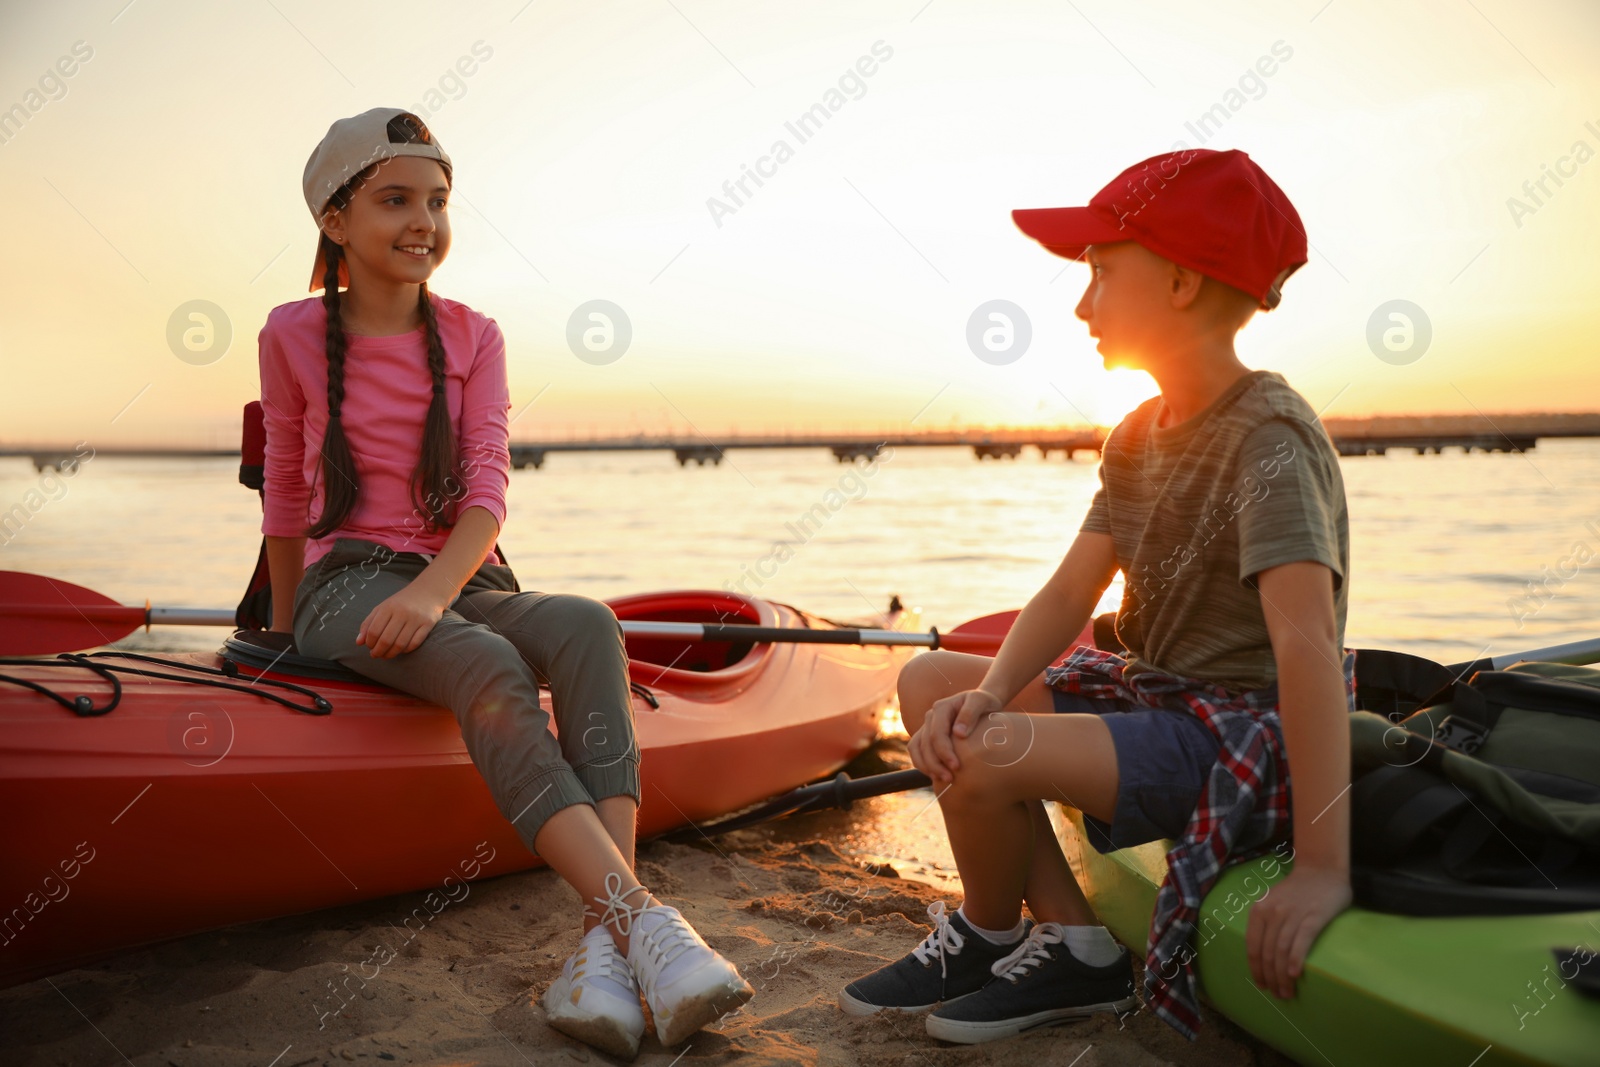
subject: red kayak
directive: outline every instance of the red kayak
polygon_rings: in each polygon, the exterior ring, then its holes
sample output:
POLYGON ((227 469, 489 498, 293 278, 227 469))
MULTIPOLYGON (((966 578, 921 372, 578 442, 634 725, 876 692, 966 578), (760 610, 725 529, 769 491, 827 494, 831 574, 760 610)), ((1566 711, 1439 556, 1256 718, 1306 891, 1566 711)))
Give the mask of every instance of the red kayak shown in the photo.
MULTIPOLYGON (((538 863, 494 805, 449 710, 366 681, 326 661, 279 655, 259 632, 240 630, 216 653, 163 654, 155 664, 125 653, 91 654, 85 660, 186 676, 179 664, 238 672, 234 678, 198 673, 183 681, 119 673, 121 697, 108 713, 114 683, 80 666, 7 665, 1 671, 79 702, 83 715, 24 685, 0 684, 0 810, 6 813, 0 853, 0 987, 52 974, 122 949, 231 924, 310 911, 409 891, 436 889, 427 899, 445 903, 462 895, 464 882, 525 869, 538 863), (249 691, 205 685, 206 680, 230 682, 249 691), (295 683, 301 691, 268 685, 268 680, 295 683)), ((837 770, 871 742, 911 648, 804 643, 748 643, 628 636, 643 779, 640 837, 732 812, 837 770)), ((626 597, 608 602, 620 618, 828 629, 844 626, 774 603, 722 592, 692 591, 626 597)), ((896 603, 884 615, 848 624, 910 631, 920 621, 896 603)))

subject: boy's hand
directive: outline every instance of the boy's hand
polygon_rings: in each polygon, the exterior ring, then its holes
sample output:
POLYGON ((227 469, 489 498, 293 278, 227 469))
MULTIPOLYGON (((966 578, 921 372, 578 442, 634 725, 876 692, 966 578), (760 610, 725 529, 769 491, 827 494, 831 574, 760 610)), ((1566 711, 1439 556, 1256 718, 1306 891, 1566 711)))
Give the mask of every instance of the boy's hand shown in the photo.
POLYGON ((412 651, 420 645, 440 618, 450 602, 433 585, 414 579, 405 588, 378 604, 364 620, 358 632, 355 643, 366 645, 374 658, 390 658, 412 651))
POLYGON ((1331 920, 1351 905, 1353 898, 1347 871, 1298 865, 1253 906, 1247 922, 1247 956, 1253 980, 1262 989, 1286 999, 1295 996, 1295 983, 1302 973, 1304 960, 1318 935, 1331 920))
POLYGON ((939 784, 953 782, 953 773, 960 765, 954 749, 953 737, 967 737, 974 722, 982 715, 1001 710, 1003 703, 986 691, 978 689, 965 691, 936 701, 924 717, 923 725, 911 739, 908 747, 914 766, 939 784))

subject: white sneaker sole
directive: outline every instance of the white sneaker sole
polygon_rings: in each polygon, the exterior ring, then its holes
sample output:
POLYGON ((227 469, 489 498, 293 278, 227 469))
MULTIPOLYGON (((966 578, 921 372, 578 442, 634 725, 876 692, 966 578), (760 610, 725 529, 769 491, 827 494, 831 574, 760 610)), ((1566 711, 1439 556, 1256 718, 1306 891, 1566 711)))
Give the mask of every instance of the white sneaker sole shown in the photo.
POLYGON ((670 1047, 682 1042, 697 1031, 752 999, 755 992, 749 983, 735 973, 710 988, 685 996, 669 1009, 656 1010, 655 1005, 651 1005, 657 1036, 663 1046, 670 1047))
POLYGON ((975 1044, 1015 1036, 1030 1030, 1102 1012, 1122 1012, 1138 1004, 1137 997, 1131 996, 1119 1001, 1052 1009, 1010 1019, 987 1022, 956 1020, 929 1014, 926 1020, 926 1031, 932 1037, 954 1043, 975 1044))
POLYGON ((560 1032, 607 1053, 631 1060, 637 1056, 644 1031, 643 1013, 635 1007, 636 1017, 623 1018, 625 1007, 615 1015, 582 1010, 571 1004, 565 983, 560 978, 547 990, 542 1002, 549 1025, 560 1032), (557 986, 563 987, 558 993, 557 986))

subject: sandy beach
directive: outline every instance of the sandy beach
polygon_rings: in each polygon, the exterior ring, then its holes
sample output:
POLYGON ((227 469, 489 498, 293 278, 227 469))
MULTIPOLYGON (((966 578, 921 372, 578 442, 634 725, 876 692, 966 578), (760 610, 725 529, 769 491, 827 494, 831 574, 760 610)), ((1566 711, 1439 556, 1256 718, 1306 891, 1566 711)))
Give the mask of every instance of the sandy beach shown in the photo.
MULTIPOLYGON (((359 1062, 439 1067, 613 1062, 546 1026, 537 998, 576 943, 579 901, 553 872, 540 869, 473 883, 453 899, 421 892, 196 935, 0 992, 0 1040, 5 1064, 17 1067, 88 1067, 131 1063, 141 1067, 332 1067, 359 1062)), ((886 798, 857 804, 849 813, 828 813, 684 844, 656 841, 640 847, 640 879, 665 900, 680 907, 711 944, 734 960, 758 991, 754 1001, 680 1047, 667 1049, 648 1036, 636 1062, 654 1067, 672 1064, 969 1064, 1149 1067, 1165 1064, 1288 1064, 1212 1013, 1202 1039, 1192 1045, 1144 1012, 1103 1016, 978 1047, 949 1046, 928 1038, 917 1019, 852 1019, 836 1008, 835 995, 842 984, 908 951, 927 933, 926 906, 952 892, 840 851, 834 843, 892 814, 886 798)), ((898 762, 893 741, 873 755, 898 762)))

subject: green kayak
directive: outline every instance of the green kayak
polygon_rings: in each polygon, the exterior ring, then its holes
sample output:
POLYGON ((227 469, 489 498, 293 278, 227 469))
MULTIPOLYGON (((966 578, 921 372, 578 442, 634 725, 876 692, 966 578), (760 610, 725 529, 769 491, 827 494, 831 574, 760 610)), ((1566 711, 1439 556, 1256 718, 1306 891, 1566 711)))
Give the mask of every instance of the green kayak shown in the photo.
MULTIPOLYGON (((1249 908, 1290 866, 1267 856, 1229 868, 1206 898, 1196 939, 1196 965, 1206 1005, 1300 1063, 1350 1067, 1390 1063, 1410 1067, 1489 1067, 1493 1065, 1600 1065, 1600 1002, 1567 981, 1577 970, 1571 955, 1565 964, 1551 949, 1578 949, 1578 962, 1600 953, 1600 911, 1518 916, 1419 918, 1353 908, 1336 918, 1313 945, 1294 999, 1282 1001, 1258 989, 1250 979, 1245 938, 1249 908)), ((1066 808, 1062 840, 1098 916, 1120 940, 1142 955, 1169 844, 1160 841, 1103 855, 1084 841, 1081 814, 1066 808)))

